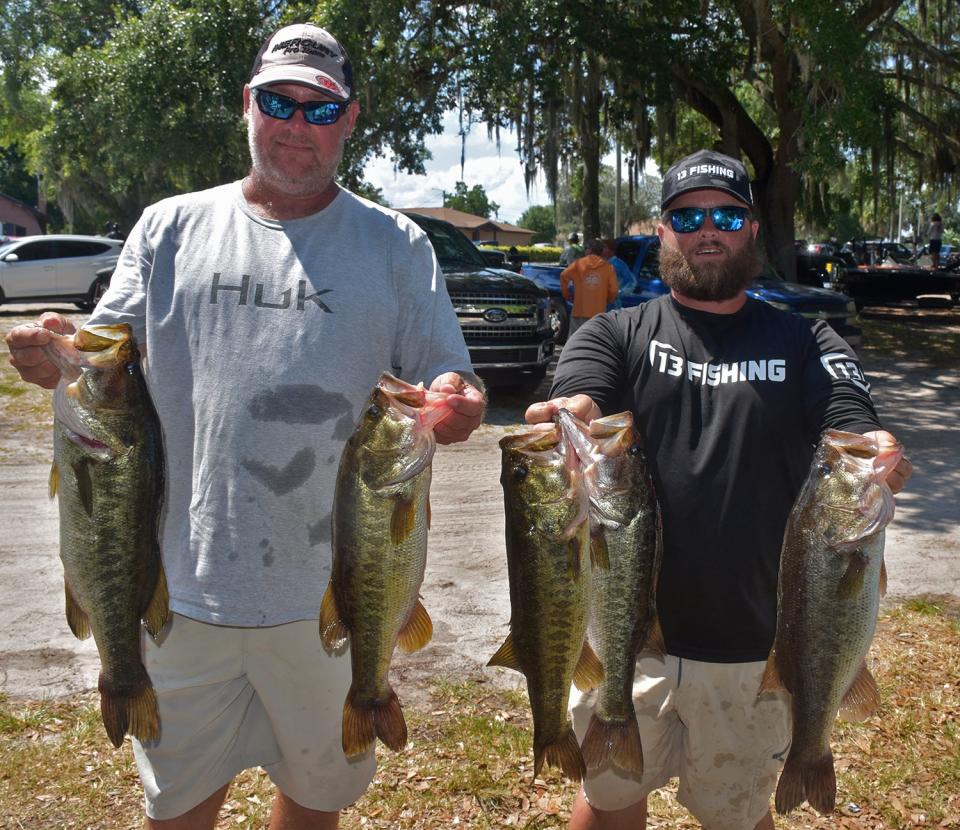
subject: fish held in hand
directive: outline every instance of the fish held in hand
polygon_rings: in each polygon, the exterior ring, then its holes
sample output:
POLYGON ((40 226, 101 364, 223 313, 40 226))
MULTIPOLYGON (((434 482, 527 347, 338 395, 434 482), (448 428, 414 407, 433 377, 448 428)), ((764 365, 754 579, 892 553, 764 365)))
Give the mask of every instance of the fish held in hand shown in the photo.
POLYGON ((588 503, 576 454, 558 427, 552 429, 508 436, 499 441, 502 453, 501 485, 504 493, 506 540, 511 606, 510 634, 487 665, 511 668, 525 674, 534 723, 534 776, 538 775, 544 763, 559 767, 569 779, 581 781, 586 769, 567 711, 571 680, 581 689, 593 688, 603 677, 602 665, 585 639, 592 568, 590 557, 588 503))
POLYGON ((791 746, 777 788, 775 800, 777 812, 788 813, 805 799, 820 813, 830 813, 835 807, 836 781, 830 738, 836 713, 851 721, 868 718, 880 704, 877 686, 864 661, 874 634, 881 595, 885 592, 886 578, 883 560, 884 529, 894 515, 894 499, 885 479, 903 454, 900 445, 880 449, 874 440, 858 434, 829 430, 823 435, 806 480, 788 519, 780 562, 777 630, 760 691, 785 690, 791 694, 793 725, 791 746))
POLYGON ((65 578, 66 617, 73 633, 80 639, 93 635, 102 664, 98 682, 102 720, 111 742, 118 748, 128 733, 145 742, 159 738, 160 725, 154 689, 141 659, 141 620, 151 635, 158 636, 168 617, 168 597, 158 540, 164 489, 164 462, 160 424, 140 368, 140 355, 128 324, 83 328, 74 335, 53 335, 45 350, 63 376, 54 393, 54 458, 49 493, 58 497, 60 524, 60 552, 65 578))
POLYGON ((637 777, 643 774, 643 755, 640 734, 633 702, 633 684, 638 653, 645 648, 663 655, 664 647, 655 609, 655 593, 662 556, 661 515, 648 460, 634 427, 632 413, 625 412, 597 419, 588 425, 566 410, 559 410, 559 423, 577 452, 590 505, 590 536, 595 558, 605 561, 609 567, 595 570, 592 580, 588 635, 604 668, 604 678, 597 688, 595 706, 581 748, 587 769, 596 769, 608 763, 637 777))
POLYGON ((337 476, 332 523, 333 567, 320 610, 320 637, 329 650, 342 649, 349 641, 353 680, 343 708, 342 746, 346 757, 357 757, 372 747, 378 737, 390 748, 399 752, 407 742, 407 729, 399 701, 387 678, 395 646, 410 653, 424 646, 432 638, 432 623, 418 596, 426 565, 431 464, 436 447, 433 427, 451 413, 447 394, 432 392, 382 373, 342 454, 337 476))

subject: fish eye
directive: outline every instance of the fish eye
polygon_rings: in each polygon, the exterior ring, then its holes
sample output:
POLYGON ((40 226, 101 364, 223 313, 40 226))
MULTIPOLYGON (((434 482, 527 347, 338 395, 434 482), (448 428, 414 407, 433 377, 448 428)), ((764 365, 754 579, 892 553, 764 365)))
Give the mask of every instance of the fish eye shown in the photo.
POLYGON ((630 456, 635 457, 640 454, 641 448, 638 444, 634 444, 630 447, 628 452, 630 456))
POLYGON ((824 477, 829 477, 831 470, 830 466, 824 463, 820 463, 817 467, 817 472, 819 476, 824 477))
POLYGON ((372 404, 367 410, 367 415, 371 417, 377 417, 381 413, 381 409, 377 404, 372 404))
POLYGON ((526 465, 521 465, 514 468, 513 472, 513 476, 515 480, 522 480, 526 478, 528 474, 528 469, 526 465))

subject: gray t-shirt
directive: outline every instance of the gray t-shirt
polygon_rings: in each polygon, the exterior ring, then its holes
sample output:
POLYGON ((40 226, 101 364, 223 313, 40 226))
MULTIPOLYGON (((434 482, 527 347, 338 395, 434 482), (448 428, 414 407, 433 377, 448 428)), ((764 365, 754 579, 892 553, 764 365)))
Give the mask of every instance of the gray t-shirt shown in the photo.
POLYGON ((145 375, 163 427, 167 462, 167 491, 161 543, 173 610, 198 620, 238 626, 266 626, 316 617, 331 565, 330 526, 335 477, 341 450, 382 370, 425 385, 445 371, 470 371, 469 357, 433 251, 423 231, 407 218, 342 190, 325 210, 304 218, 279 222, 263 219, 250 210, 237 183, 167 199, 147 209, 128 238, 109 289, 90 322, 129 322, 146 350, 145 375))

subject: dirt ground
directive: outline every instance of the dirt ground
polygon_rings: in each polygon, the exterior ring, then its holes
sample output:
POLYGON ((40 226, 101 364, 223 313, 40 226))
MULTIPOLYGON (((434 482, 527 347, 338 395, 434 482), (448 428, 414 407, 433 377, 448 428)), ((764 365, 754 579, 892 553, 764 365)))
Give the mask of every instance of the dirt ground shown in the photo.
MULTIPOLYGON (((423 600, 434 622, 434 640, 418 654, 395 656, 393 675, 401 700, 418 700, 434 678, 477 679, 516 687, 523 679, 513 672, 483 667, 508 632, 509 608, 497 442, 504 434, 519 427, 526 404, 547 395, 549 376, 534 397, 508 391, 494 391, 486 422, 466 444, 440 448, 434 463, 433 522, 423 600)), ((92 641, 77 642, 68 630, 63 613, 62 571, 57 554, 57 506, 47 498, 48 462, 42 461, 45 447, 25 446, 22 434, 6 428, 0 436, 0 628, 0 693, 37 700, 67 695, 96 686, 98 660, 92 641)), ((955 427, 960 404, 960 354, 950 367, 930 366, 919 353, 895 358, 865 349, 862 355, 882 421, 905 445, 917 471, 908 489, 898 499, 898 513, 887 535, 888 600, 919 595, 960 597, 960 474, 960 432, 955 427)), ((0 309, 0 336, 18 323, 33 319, 40 309, 11 306, 0 309)), ((960 331, 959 314, 917 318, 917 324, 940 326, 942 331, 960 331)))

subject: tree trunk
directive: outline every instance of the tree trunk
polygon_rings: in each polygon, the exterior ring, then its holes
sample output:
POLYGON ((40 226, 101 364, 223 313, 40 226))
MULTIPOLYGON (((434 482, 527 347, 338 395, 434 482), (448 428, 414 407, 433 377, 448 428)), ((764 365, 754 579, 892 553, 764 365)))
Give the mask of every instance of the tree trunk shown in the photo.
POLYGON ((584 235, 584 242, 601 236, 599 212, 599 181, 601 134, 600 125, 601 91, 601 74, 598 56, 590 50, 586 56, 586 76, 583 81, 583 98, 579 123, 581 158, 583 173, 583 186, 581 202, 581 222, 584 235))
POLYGON ((766 182, 755 184, 754 193, 756 215, 760 223, 761 244, 771 264, 788 281, 796 281, 795 222, 794 214, 800 191, 800 176, 787 164, 781 161, 772 167, 766 182))

